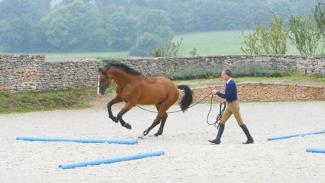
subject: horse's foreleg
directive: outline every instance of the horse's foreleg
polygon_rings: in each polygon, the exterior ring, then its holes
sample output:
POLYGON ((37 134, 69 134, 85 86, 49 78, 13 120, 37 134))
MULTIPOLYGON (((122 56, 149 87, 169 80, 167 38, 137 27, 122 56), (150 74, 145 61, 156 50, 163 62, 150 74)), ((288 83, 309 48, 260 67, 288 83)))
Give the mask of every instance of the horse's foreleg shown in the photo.
POLYGON ((122 99, 120 97, 116 96, 114 99, 107 103, 107 108, 109 116, 109 118, 111 118, 114 122, 118 122, 118 118, 114 116, 111 109, 113 105, 117 103, 122 102, 122 99))
POLYGON ((167 119, 168 115, 166 112, 165 112, 162 118, 162 119, 158 132, 154 135, 157 136, 162 135, 165 123, 167 119))
POLYGON ((132 128, 130 124, 126 123, 122 118, 123 115, 131 109, 134 105, 130 103, 126 103, 123 109, 118 113, 117 118, 119 122, 120 120, 121 125, 126 128, 129 129, 131 129, 132 128))

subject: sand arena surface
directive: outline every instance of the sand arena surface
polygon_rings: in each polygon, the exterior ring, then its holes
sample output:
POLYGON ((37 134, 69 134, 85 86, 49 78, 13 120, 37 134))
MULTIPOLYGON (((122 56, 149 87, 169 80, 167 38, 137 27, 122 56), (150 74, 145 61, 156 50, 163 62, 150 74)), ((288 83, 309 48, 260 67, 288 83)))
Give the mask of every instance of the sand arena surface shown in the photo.
MULTIPOLYGON (((132 125, 133 129, 130 131, 113 122, 109 119, 105 108, 96 108, 81 110, 75 110, 44 112, 39 112, 20 114, 0 115, 1 142, 0 153, 0 182, 7 183, 29 183, 76 182, 80 183, 97 182, 201 182, 319 182, 325 182, 325 154, 314 154, 304 152, 307 147, 325 148, 325 135, 310 136, 270 142, 265 141, 269 137, 316 131, 325 130, 325 102, 310 102, 306 103, 248 103, 240 104, 243 118, 255 139, 255 145, 242 145, 241 142, 245 140, 244 134, 235 122, 233 117, 227 122, 221 145, 210 145, 207 140, 215 137, 216 129, 206 124, 205 119, 209 106, 208 104, 199 105, 189 110, 185 113, 170 114, 166 124, 164 134, 157 138, 152 135, 158 130, 157 126, 145 139, 140 139, 138 145, 131 146, 127 145, 60 143, 32 142, 16 141, 16 136, 42 136, 47 137, 113 139, 117 138, 136 139, 152 122, 154 115, 135 108, 125 115, 124 119, 132 125), (165 155, 163 156, 119 163, 66 170, 58 169, 59 164, 71 163, 153 151, 161 149, 165 150, 165 155)), ((116 115, 120 106, 113 108, 116 115)), ((218 109, 217 104, 214 108, 214 114, 218 109)), ((180 109, 177 105, 172 109, 180 109)))

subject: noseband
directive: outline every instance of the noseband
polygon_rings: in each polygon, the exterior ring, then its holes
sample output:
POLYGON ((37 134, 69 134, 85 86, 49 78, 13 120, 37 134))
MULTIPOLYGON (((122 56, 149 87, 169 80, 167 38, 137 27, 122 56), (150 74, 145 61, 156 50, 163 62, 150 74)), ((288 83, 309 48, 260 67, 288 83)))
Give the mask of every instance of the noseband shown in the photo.
POLYGON ((98 75, 98 78, 97 91, 98 96, 100 94, 99 91, 100 86, 99 82, 100 78, 100 75, 98 75))
MULTIPOLYGON (((101 89, 100 84, 100 75, 98 75, 98 78, 97 91, 98 96, 100 93, 100 87, 101 89)), ((106 76, 103 78, 107 81, 109 79, 108 76, 107 76, 104 74, 102 75, 106 76)))

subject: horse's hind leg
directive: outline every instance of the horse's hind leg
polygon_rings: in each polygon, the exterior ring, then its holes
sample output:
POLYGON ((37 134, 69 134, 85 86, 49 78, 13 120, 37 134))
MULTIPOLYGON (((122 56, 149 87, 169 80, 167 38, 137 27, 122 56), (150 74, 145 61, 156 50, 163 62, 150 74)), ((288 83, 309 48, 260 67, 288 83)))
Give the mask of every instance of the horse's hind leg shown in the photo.
POLYGON ((119 97, 117 96, 109 102, 107 104, 107 108, 109 116, 109 118, 111 118, 114 122, 118 122, 118 118, 114 116, 111 109, 113 105, 117 103, 122 102, 122 99, 119 97))
POLYGON ((143 132, 144 137, 145 136, 156 126, 162 121, 162 111, 161 113, 160 108, 162 104, 163 103, 160 103, 155 105, 158 112, 158 116, 157 114, 156 118, 152 124, 148 129, 143 132))
POLYGON ((128 129, 131 129, 132 128, 130 124, 126 123, 122 118, 123 115, 131 109, 134 105, 130 103, 126 103, 123 109, 118 113, 117 118, 120 122, 122 126, 128 129))
POLYGON ((155 127, 162 121, 162 119, 165 123, 165 119, 164 121, 163 118, 164 117, 166 112, 168 109, 173 103, 171 102, 165 101, 167 102, 163 102, 160 106, 158 112, 158 116, 157 114, 156 118, 152 124, 148 129, 143 132, 144 137, 145 136, 155 127))
POLYGON ((143 135, 146 136, 153 128, 159 124, 162 119, 162 117, 165 112, 166 111, 159 111, 157 116, 156 117, 154 121, 148 129, 143 132, 143 135))
POLYGON ((166 111, 163 117, 158 131, 155 135, 156 136, 162 135, 164 127, 166 121, 168 116, 167 112, 166 111))
POLYGON ((158 131, 155 135, 156 136, 162 135, 166 121, 168 117, 168 115, 166 111, 176 102, 179 96, 177 92, 173 99, 172 97, 168 98, 168 100, 161 106, 165 112, 163 115, 161 123, 158 131))
MULTIPOLYGON (((155 136, 158 136, 162 134, 163 132, 164 127, 167 117, 168 117, 167 112, 165 112, 160 123, 160 125, 159 129, 157 133, 155 133, 155 136)), ((157 110, 158 112, 161 105, 161 103, 157 104, 156 105, 157 110)))

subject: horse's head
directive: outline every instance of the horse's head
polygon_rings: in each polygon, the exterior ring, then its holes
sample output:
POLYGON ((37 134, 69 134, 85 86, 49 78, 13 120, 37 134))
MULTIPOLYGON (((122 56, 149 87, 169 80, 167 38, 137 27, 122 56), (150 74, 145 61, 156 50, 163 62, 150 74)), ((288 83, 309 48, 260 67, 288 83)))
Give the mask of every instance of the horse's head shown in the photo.
POLYGON ((99 74, 98 77, 97 94, 103 96, 105 93, 106 88, 108 88, 111 84, 111 80, 108 75, 108 69, 106 66, 104 69, 100 68, 98 70, 99 74))

